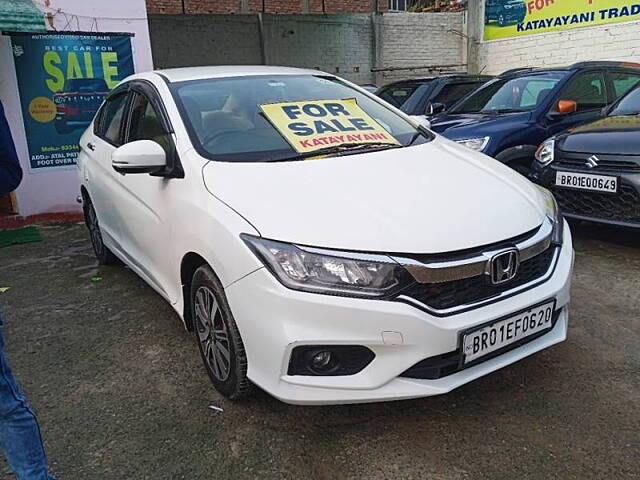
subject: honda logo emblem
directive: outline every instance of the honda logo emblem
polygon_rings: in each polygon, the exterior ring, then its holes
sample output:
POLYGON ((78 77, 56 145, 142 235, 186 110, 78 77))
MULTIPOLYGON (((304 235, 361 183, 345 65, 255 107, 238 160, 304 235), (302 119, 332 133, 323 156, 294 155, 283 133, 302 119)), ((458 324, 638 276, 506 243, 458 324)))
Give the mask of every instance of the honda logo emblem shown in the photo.
POLYGON ((490 259, 488 271, 492 285, 498 285, 510 281, 516 276, 519 266, 519 251, 514 248, 496 254, 490 259))
POLYGON ((588 157, 585 162, 586 166, 590 169, 598 166, 599 158, 595 155, 591 155, 593 156, 588 157))

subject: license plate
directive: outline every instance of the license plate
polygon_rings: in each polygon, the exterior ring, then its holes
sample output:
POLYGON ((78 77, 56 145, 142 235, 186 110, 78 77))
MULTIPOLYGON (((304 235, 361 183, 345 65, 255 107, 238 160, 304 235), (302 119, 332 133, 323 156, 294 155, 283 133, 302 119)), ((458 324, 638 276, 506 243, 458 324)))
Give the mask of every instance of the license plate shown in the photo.
POLYGON ((553 314, 555 307, 555 299, 503 319, 499 320, 487 325, 478 327, 463 334, 462 342, 463 350, 463 365, 473 362, 484 356, 492 353, 551 327, 553 314))
POLYGON ((561 171, 556 171, 556 177, 555 184, 560 187, 573 188, 585 190, 608 192, 613 193, 617 192, 618 181, 617 177, 601 175, 569 172, 561 171))

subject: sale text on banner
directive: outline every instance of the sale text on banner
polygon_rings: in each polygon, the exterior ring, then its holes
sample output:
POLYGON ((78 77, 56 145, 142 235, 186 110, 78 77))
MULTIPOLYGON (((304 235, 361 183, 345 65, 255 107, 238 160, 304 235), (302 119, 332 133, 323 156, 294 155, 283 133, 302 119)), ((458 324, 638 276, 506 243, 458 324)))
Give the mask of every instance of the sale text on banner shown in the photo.
POLYGON ((578 27, 583 27, 640 20, 640 0, 483 0, 484 6, 484 40, 491 40, 565 30, 578 27))
POLYGON ((18 83, 18 87, 30 160, 30 169, 39 171, 75 165, 79 149, 78 145, 80 137, 91 122, 96 112, 112 88, 134 71, 131 43, 131 35, 125 34, 52 32, 40 34, 11 33, 12 48, 18 83))
POLYGON ((260 106, 264 115, 297 152, 302 153, 311 152, 333 146, 353 144, 374 143, 400 144, 393 136, 359 107, 355 99, 334 100, 315 100, 264 104, 260 106))

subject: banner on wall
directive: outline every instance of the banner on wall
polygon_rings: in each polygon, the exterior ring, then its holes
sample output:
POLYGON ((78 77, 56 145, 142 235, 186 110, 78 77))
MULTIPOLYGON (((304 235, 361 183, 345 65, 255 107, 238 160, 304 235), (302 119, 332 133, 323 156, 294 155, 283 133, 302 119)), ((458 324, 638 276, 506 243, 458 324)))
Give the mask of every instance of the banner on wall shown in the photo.
POLYGON ((30 159, 30 169, 37 171, 68 167, 76 164, 79 139, 108 93, 118 82, 134 72, 131 42, 131 34, 50 32, 42 34, 30 34, 10 33, 22 111, 30 159))
POLYGON ((491 40, 516 37, 540 33, 559 31, 575 28, 640 20, 640 0, 483 0, 484 6, 484 40, 491 40))

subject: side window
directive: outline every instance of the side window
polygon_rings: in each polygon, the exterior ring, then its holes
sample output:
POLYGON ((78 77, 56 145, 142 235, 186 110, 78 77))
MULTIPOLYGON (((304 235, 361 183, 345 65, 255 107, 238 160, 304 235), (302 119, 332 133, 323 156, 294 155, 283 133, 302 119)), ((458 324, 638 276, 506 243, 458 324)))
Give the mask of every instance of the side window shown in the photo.
POLYGON ((124 116, 128 95, 124 93, 107 100, 100 113, 98 126, 96 134, 102 138, 117 146, 122 145, 121 132, 121 127, 124 116))
POLYGON ((576 75, 563 89, 559 97, 560 100, 572 100, 577 102, 577 112, 598 109, 604 107, 607 103, 604 77, 601 72, 589 72, 576 75))
POLYGON ((555 81, 536 80, 532 80, 525 85, 523 89, 520 101, 520 107, 528 107, 537 105, 542 102, 545 98, 553 89, 556 83, 555 81))
POLYGON ((441 103, 448 107, 453 103, 482 84, 483 82, 478 83, 454 83, 445 85, 437 95, 432 99, 431 103, 441 103))
POLYGON ((626 93, 640 82, 640 73, 615 72, 611 72, 610 75, 613 84, 615 95, 615 99, 618 99, 626 93))
POLYGON ((165 130, 154 107, 144 95, 136 93, 134 98, 130 124, 129 129, 128 142, 140 140, 150 140, 154 141, 162 146, 168 155, 170 151, 170 136, 165 130))

